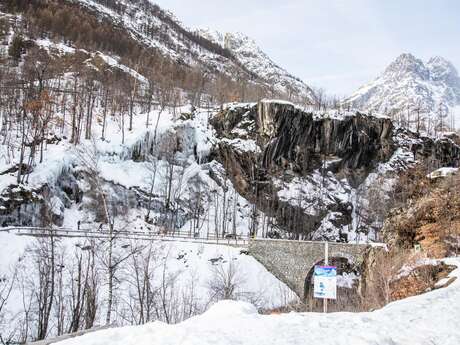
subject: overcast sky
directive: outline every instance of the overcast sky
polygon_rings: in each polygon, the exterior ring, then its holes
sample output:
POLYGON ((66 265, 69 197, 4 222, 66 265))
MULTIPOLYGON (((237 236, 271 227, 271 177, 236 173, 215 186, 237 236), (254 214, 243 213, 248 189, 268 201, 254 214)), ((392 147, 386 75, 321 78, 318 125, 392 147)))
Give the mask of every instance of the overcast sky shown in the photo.
POLYGON ((171 10, 186 26, 194 28, 209 28, 224 32, 242 32, 255 39, 259 46, 277 63, 312 86, 323 87, 331 94, 348 95, 361 85, 374 78, 393 60, 402 52, 409 52, 424 60, 436 55, 444 56, 460 69, 460 0, 157 0, 152 0, 165 9, 171 10))

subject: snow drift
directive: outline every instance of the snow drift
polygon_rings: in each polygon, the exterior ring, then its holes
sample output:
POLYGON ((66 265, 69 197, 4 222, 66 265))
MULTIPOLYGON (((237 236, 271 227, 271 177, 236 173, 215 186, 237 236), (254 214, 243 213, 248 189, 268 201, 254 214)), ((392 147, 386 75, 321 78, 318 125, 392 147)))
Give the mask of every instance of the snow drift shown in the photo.
MULTIPOLYGON (((329 314, 307 313, 294 313, 279 315, 259 315, 252 305, 242 302, 223 301, 215 305, 202 315, 173 326, 157 322, 142 326, 105 330, 61 342, 60 345, 96 345, 100 344, 125 345, 159 344, 166 345, 180 344, 184 345, 200 344, 226 345, 235 344, 257 345, 310 344, 396 345, 400 344, 425 345, 431 344, 456 345, 460 343, 460 331, 457 326, 460 315, 460 282, 457 278, 449 287, 393 303, 378 311, 366 313, 339 313, 329 314)), ((447 264, 460 265, 460 258, 444 260, 447 264)), ((450 276, 456 278, 460 277, 460 269, 456 269, 450 276)))

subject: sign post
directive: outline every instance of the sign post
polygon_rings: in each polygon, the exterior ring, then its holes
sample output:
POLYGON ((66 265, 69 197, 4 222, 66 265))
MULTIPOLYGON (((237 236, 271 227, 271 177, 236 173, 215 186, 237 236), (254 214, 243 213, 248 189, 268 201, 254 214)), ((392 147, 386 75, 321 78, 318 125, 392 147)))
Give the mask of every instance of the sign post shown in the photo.
POLYGON ((317 298, 323 299, 323 312, 327 314, 327 305, 328 299, 336 299, 337 293, 337 267, 332 266, 328 266, 328 242, 325 242, 325 266, 315 266, 314 271, 314 297, 317 298))
MULTIPOLYGON (((328 242, 326 239, 325 246, 325 251, 324 258, 325 256, 324 262, 325 266, 328 266, 329 262, 328 261, 328 255, 329 247, 328 242)), ((328 302, 327 298, 324 298, 323 301, 323 313, 327 313, 327 306, 328 302)))

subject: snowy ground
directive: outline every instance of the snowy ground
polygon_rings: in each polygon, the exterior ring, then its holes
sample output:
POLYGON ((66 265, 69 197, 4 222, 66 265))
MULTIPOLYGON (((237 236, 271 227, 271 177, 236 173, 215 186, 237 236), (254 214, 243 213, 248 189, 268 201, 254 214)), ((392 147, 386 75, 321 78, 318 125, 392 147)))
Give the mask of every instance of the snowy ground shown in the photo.
MULTIPOLYGON (((188 345, 229 345, 238 344, 253 345, 288 344, 335 345, 339 344, 368 345, 458 345, 460 341, 460 330, 457 323, 460 318, 460 280, 456 279, 449 287, 393 303, 378 311, 367 313, 336 313, 330 314, 308 313, 295 313, 265 316, 257 314, 256 309, 249 304, 241 302, 223 301, 215 305, 205 313, 177 325, 168 325, 157 322, 142 326, 106 330, 61 342, 60 345, 95 345, 104 344, 119 345, 135 345, 152 344, 171 345, 175 344, 188 345)), ((447 264, 460 265, 460 258, 445 259, 447 264)), ((460 268, 450 274, 456 278, 460 277, 460 268)))
MULTIPOLYGON (((166 280, 171 294, 171 302, 183 306, 189 298, 195 305, 194 313, 200 313, 218 300, 211 287, 223 276, 232 280, 235 286, 234 297, 240 300, 252 302, 262 309, 279 307, 291 302, 297 298, 289 288, 278 280, 251 256, 241 253, 242 249, 221 245, 180 242, 134 241, 120 239, 116 242, 115 250, 122 255, 126 255, 133 248, 143 248, 136 260, 147 257, 147 252, 150 248, 152 262, 151 271, 153 286, 160 286, 166 280)), ((20 275, 35 276, 34 258, 35 238, 19 236, 5 232, 0 232, 0 276, 9 279, 15 268, 21 267, 20 275)), ((131 297, 136 295, 136 288, 134 280, 134 260, 128 259, 120 268, 117 279, 117 301, 114 307, 114 323, 120 325, 130 324, 131 312, 135 307, 131 297)), ((6 305, 7 315, 11 327, 19 321, 24 310, 22 301, 23 297, 20 287, 21 277, 18 277, 11 296, 6 305)), ((68 239, 59 240, 58 251, 63 253, 63 264, 66 268, 65 279, 67 276, 67 270, 71 271, 74 263, 76 250, 89 244, 85 239, 68 239)), ((101 286, 99 299, 102 303, 96 324, 104 324, 104 315, 106 292, 106 275, 102 266, 96 261, 100 274, 101 286)), ((0 335, 9 325, 2 325, 0 319, 0 335)), ((188 315, 177 315, 180 320, 188 315)))

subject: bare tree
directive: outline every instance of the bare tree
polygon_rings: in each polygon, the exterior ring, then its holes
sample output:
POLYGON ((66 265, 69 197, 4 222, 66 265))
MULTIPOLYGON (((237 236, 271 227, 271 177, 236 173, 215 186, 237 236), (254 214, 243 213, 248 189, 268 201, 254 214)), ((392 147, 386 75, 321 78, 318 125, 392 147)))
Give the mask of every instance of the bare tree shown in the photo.
MULTIPOLYGON (((5 317, 7 303, 12 293, 17 275, 17 267, 15 267, 12 272, 9 278, 6 275, 0 276, 0 326, 5 324, 10 323, 11 320, 6 320, 5 317)), ((10 343, 13 337, 13 333, 7 334, 4 330, 0 328, 0 342, 5 345, 10 343)))
POLYGON ((108 295, 107 308, 106 323, 110 325, 113 300, 113 290, 115 271, 117 264, 114 262, 113 253, 116 236, 114 229, 115 217, 114 210, 110 206, 109 197, 104 188, 104 182, 102 178, 99 163, 99 153, 94 140, 91 146, 82 147, 78 152, 78 156, 81 164, 87 169, 88 182, 90 183, 92 190, 95 194, 96 199, 100 202, 105 219, 104 220, 108 226, 109 230, 108 237, 108 245, 107 254, 105 262, 108 276, 108 295))
POLYGON ((238 265, 234 261, 230 261, 227 265, 221 264, 217 264, 213 265, 212 270, 212 278, 208 282, 208 288, 210 295, 210 302, 216 302, 222 300, 232 299, 237 300, 241 293, 240 289, 244 283, 244 279, 239 275, 238 270, 238 265))
POLYGON ((399 277, 404 266, 409 266, 414 263, 417 257, 410 253, 394 249, 389 251, 382 250, 376 253, 375 263, 373 268, 373 272, 371 282, 373 287, 373 291, 371 291, 371 299, 375 300, 370 303, 376 303, 381 306, 385 305, 391 302, 392 290, 392 285, 399 277))
POLYGON ((159 82, 161 83, 157 90, 157 97, 159 104, 159 108, 158 113, 155 124, 153 142, 156 143, 157 139, 158 128, 161 116, 171 101, 174 89, 173 85, 167 79, 163 79, 159 82))
POLYGON ((42 239, 38 240, 34 250, 36 255, 35 259, 37 264, 38 280, 36 288, 34 292, 37 305, 37 331, 36 340, 42 340, 46 338, 48 333, 51 314, 55 296, 55 291, 56 283, 55 279, 56 275, 56 240, 52 234, 45 240, 42 239))
POLYGON ((161 267, 160 285, 155 294, 154 309, 157 320, 162 320, 167 323, 173 323, 176 318, 177 314, 179 300, 177 294, 177 282, 181 272, 169 272, 167 262, 170 255, 169 250, 164 258, 161 267))
POLYGON ((314 91, 316 98, 317 110, 320 111, 321 111, 322 107, 325 111, 326 107, 326 91, 322 88, 315 88, 314 91))
POLYGON ((150 222, 150 216, 155 187, 156 180, 157 176, 158 160, 158 156, 154 154, 149 154, 147 158, 147 166, 150 173, 149 184, 150 186, 148 195, 147 212, 145 216, 145 220, 146 222, 150 222))
POLYGON ((158 256, 151 242, 143 250, 135 253, 131 256, 130 263, 128 266, 129 271, 132 272, 129 282, 133 286, 134 290, 130 297, 130 304, 134 304, 131 308, 133 313, 132 318, 136 324, 143 324, 151 321, 153 316, 153 306, 155 293, 154 278, 154 273, 157 266, 157 262, 158 256))

